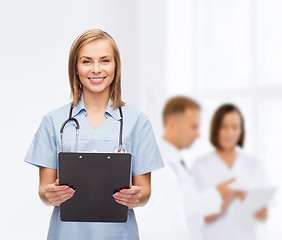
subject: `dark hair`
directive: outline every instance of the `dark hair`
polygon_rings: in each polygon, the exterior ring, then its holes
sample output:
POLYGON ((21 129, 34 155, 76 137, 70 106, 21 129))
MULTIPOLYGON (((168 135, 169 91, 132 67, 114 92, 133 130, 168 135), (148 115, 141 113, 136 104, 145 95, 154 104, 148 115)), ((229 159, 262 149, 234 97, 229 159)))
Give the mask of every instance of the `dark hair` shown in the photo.
POLYGON ((184 113, 187 108, 190 109, 192 108, 199 109, 201 108, 199 104, 197 102, 190 98, 183 96, 177 96, 168 100, 164 108, 163 113, 163 121, 164 125, 165 125, 167 118, 167 117, 175 114, 184 113))
POLYGON ((239 115, 241 119, 241 135, 236 145, 242 147, 244 146, 245 132, 244 119, 242 114, 238 107, 232 104, 224 104, 217 109, 212 119, 211 125, 210 136, 210 140, 211 142, 214 147, 218 148, 220 147, 218 142, 219 132, 221 127, 222 121, 225 115, 232 112, 237 112, 239 115))

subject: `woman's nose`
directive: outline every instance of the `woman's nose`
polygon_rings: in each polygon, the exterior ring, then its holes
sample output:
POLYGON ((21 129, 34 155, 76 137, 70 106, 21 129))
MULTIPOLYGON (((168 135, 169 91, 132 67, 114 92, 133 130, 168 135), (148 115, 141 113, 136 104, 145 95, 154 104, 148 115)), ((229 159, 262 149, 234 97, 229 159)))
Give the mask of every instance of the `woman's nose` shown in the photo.
POLYGON ((92 72, 96 74, 101 72, 100 64, 98 63, 93 63, 92 70, 92 72))

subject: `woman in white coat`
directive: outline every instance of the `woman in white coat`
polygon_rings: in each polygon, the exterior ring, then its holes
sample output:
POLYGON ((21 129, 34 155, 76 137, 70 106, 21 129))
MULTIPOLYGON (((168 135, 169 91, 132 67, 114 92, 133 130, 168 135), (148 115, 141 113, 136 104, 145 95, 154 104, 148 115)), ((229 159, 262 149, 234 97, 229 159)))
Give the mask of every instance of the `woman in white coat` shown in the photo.
MULTIPOLYGON (((243 153, 237 147, 242 148, 244 144, 245 130, 243 117, 239 109, 235 106, 231 104, 225 104, 218 108, 213 117, 211 125, 210 140, 215 149, 215 151, 195 161, 193 168, 193 173, 196 178, 198 183, 202 190, 210 188, 227 179, 233 178, 251 181, 252 186, 260 187, 261 179, 261 174, 259 162, 243 153)), ((233 191, 233 196, 232 201, 225 205, 220 213, 215 215, 206 216, 204 228, 204 240, 251 240, 256 239, 256 222, 267 220, 267 209, 263 208, 250 217, 251 220, 246 224, 236 213, 248 193, 243 191, 233 191)))

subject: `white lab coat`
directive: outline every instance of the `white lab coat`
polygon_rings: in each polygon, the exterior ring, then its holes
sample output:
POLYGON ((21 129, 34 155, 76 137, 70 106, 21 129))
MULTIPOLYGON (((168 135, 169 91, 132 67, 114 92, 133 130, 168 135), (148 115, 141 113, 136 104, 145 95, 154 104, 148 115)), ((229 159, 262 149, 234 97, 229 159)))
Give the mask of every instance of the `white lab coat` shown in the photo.
MULTIPOLYGON (((259 162, 254 159, 247 156, 238 150, 236 159, 231 169, 227 166, 219 156, 214 152, 204 156, 196 160, 192 169, 193 174, 202 190, 211 188, 224 181, 234 178, 247 180, 249 185, 250 181, 253 187, 261 187, 261 168, 259 162)), ((241 200, 235 199, 228 208, 225 214, 212 223, 205 223, 203 228, 204 230, 204 240, 252 240, 256 239, 256 219, 252 215, 247 223, 244 219, 240 219, 236 213, 240 208, 241 200)))
POLYGON ((212 188, 206 191, 200 193, 194 178, 189 171, 180 164, 181 156, 180 151, 164 140, 160 140, 159 145, 162 157, 166 167, 153 173, 151 182, 152 192, 149 202, 144 208, 135 209, 140 235, 140 239, 149 240, 180 240, 184 239, 191 240, 201 240, 201 228, 203 224, 203 216, 218 213, 222 204, 222 200, 220 195, 216 189, 212 188))

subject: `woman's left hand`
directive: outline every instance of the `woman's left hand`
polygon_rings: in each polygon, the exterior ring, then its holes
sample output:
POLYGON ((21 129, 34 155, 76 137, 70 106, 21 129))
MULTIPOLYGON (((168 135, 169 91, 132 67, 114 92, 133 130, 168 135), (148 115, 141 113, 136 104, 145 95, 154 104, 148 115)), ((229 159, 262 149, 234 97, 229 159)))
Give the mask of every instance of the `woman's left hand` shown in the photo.
POLYGON ((268 215, 268 211, 266 207, 260 210, 255 213, 255 218, 260 221, 263 222, 267 220, 268 215))
POLYGON ((131 184, 129 189, 123 189, 118 192, 117 192, 112 196, 114 197, 116 202, 123 205, 127 206, 130 209, 132 209, 139 206, 140 201, 142 196, 141 189, 141 187, 137 186, 133 186, 131 184))

